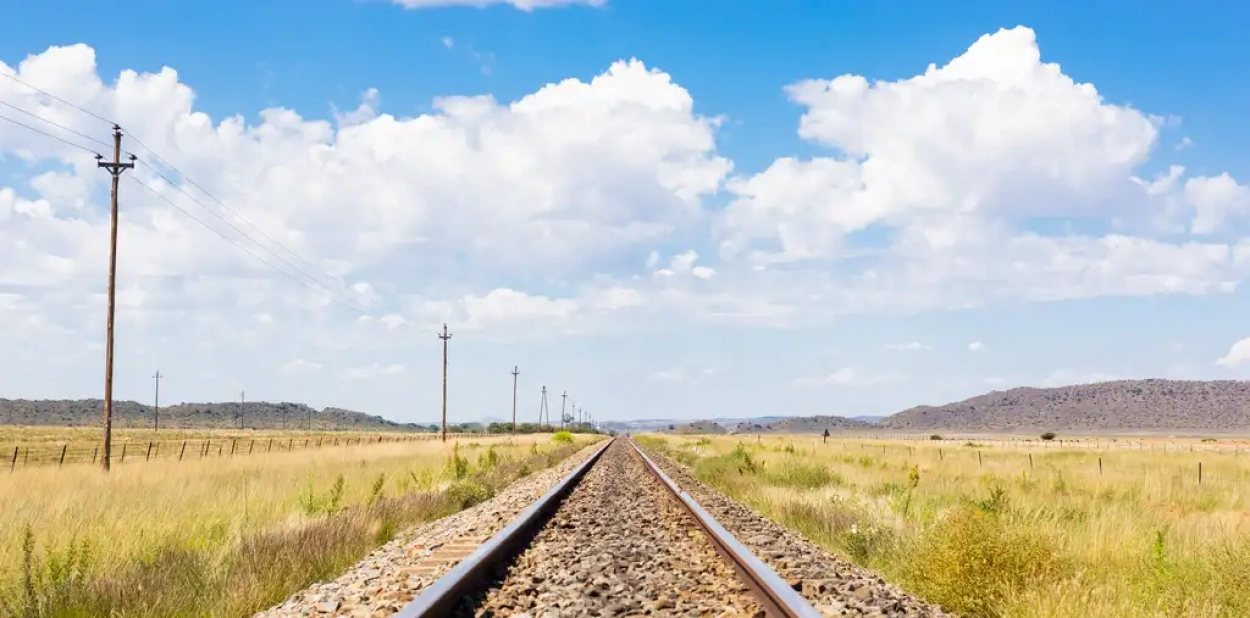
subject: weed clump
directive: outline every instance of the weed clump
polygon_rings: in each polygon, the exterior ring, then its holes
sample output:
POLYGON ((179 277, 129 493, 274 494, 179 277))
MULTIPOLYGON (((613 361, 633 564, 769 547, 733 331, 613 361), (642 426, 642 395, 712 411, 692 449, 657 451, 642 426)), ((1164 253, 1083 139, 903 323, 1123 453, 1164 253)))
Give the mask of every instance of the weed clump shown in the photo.
POLYGON ((1048 537, 1029 527, 1026 521, 1014 518, 1005 512, 1007 503, 1004 492, 992 491, 988 500, 966 502, 956 507, 921 535, 909 560, 903 562, 903 574, 915 592, 947 609, 969 617, 996 617, 1007 599, 1030 588, 1040 589, 1056 579, 1063 571, 1063 562, 1057 545, 1048 537))
POLYGON ((469 461, 460 455, 458 443, 453 448, 453 452, 447 461, 445 468, 446 474, 452 479, 457 481, 465 479, 468 476, 470 465, 469 461))
POLYGON ((557 444, 563 444, 570 445, 574 443, 574 438, 571 432, 567 431, 559 431, 552 436, 552 441, 557 444))
POLYGON ((788 460, 779 466, 771 469, 767 475, 767 480, 771 485, 811 490, 833 485, 841 485, 843 481, 842 477, 827 467, 799 460, 788 460))

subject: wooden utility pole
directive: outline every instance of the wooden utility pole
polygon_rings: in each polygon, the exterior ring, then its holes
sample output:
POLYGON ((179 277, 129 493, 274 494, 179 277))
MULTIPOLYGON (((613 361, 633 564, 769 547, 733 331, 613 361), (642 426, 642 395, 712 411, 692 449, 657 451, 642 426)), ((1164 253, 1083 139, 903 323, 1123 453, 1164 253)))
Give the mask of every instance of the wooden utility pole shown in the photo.
POLYGON ((442 402, 442 418, 441 441, 446 442, 447 424, 447 379, 448 357, 448 341, 452 336, 448 331, 447 325, 444 323, 443 332, 437 336, 443 341, 443 379, 442 402))
POLYGON ((103 471, 110 471, 111 456, 112 395, 114 355, 114 332, 117 244, 119 211, 118 200, 119 180, 123 172, 134 167, 135 156, 131 154, 129 162, 121 162, 121 127, 115 124, 113 136, 114 151, 112 161, 104 161, 102 156, 97 155, 97 165, 111 174, 111 209, 110 254, 107 291, 106 344, 103 422, 103 438, 101 463, 103 471))
POLYGON ((566 409, 565 405, 567 401, 567 391, 562 392, 562 404, 560 420, 561 420, 561 430, 564 430, 564 425, 566 413, 566 409))
POLYGON ((511 372, 514 378, 514 384, 512 406, 512 426, 511 430, 515 435, 516 429, 516 414, 517 392, 517 381, 519 374, 519 368, 515 365, 513 372, 511 372))
POLYGON ((242 430, 244 429, 245 395, 245 391, 241 391, 240 396, 239 421, 239 429, 242 430))
POLYGON ((155 382, 154 411, 154 430, 159 432, 159 388, 160 380, 163 378, 158 369, 153 377, 155 382))

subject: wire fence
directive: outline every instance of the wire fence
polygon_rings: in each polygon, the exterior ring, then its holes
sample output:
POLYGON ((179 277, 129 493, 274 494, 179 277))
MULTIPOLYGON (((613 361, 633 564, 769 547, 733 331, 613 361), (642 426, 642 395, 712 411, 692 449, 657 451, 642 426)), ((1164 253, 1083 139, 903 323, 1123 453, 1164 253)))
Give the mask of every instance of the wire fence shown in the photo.
MULTIPOLYGON (((1099 451, 1128 451, 1242 453, 1250 453, 1250 438, 1237 437, 1211 438, 1128 437, 1122 438, 1055 438, 1050 440, 988 437, 958 434, 877 434, 841 432, 831 434, 830 440, 846 441, 917 442, 938 446, 943 444, 960 443, 964 445, 1030 449, 1085 449, 1099 451)), ((761 440, 764 436, 759 434, 735 434, 739 437, 754 436, 761 440)), ((778 434, 772 437, 797 437, 778 434)), ((818 438, 821 434, 808 434, 818 438)))
MULTIPOLYGON (((183 461, 289 452, 337 447, 435 441, 440 439, 440 433, 431 433, 406 436, 386 435, 364 436, 287 436, 252 438, 209 438, 178 440, 121 441, 112 444, 112 464, 120 464, 159 461, 183 461)), ((6 465, 12 471, 20 467, 96 464, 100 459, 100 445, 79 442, 56 444, 23 444, 0 446, 0 465, 6 465)), ((447 433, 448 439, 461 439, 469 437, 481 437, 486 434, 458 433, 447 433)))

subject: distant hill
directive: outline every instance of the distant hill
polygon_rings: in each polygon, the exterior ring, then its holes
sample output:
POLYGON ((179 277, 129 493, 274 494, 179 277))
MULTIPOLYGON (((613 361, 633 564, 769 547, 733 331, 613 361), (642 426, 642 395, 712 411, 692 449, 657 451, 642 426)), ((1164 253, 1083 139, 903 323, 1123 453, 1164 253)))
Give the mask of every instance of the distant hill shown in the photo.
POLYGON ((1219 431, 1250 430, 1250 381, 1188 381, 1147 379, 1114 381, 1043 389, 1028 387, 993 392, 941 406, 921 406, 908 409, 888 417, 881 425, 883 429, 910 431, 944 430, 967 431, 1045 430, 1130 431, 1214 430, 1219 431))
POLYGON ((776 420, 749 421, 726 424, 722 421, 699 421, 672 426, 668 429, 674 433, 685 434, 789 434, 822 433, 826 428, 832 431, 869 430, 877 425, 859 420, 835 416, 814 416, 812 417, 771 417, 776 420))
POLYGON ((866 423, 873 424, 879 424, 883 422, 888 416, 855 416, 848 418, 866 423))
POLYGON ((849 418, 837 416, 813 416, 809 417, 791 417, 764 423, 741 423, 730 428, 732 433, 763 433, 792 434, 821 433, 827 429, 831 431, 866 430, 874 428, 875 424, 849 418))
MULTIPOLYGON (((688 419, 681 420, 675 419, 637 419, 639 420, 607 421, 600 424, 604 429, 619 432, 670 431, 676 431, 678 427, 685 427, 693 422, 688 419)), ((699 419, 726 428, 745 423, 767 423, 787 418, 783 416, 766 416, 751 418, 717 418, 699 419)))
POLYGON ((718 423, 711 421, 696 421, 696 422, 678 426, 672 432, 682 434, 700 434, 704 435, 713 434, 723 434, 727 433, 727 429, 718 423))
MULTIPOLYGON (((377 416, 339 408, 329 407, 319 411, 307 405, 287 402, 246 402, 243 407, 243 426, 252 429, 310 428, 318 430, 389 431, 429 431, 429 426, 410 423, 397 423, 377 416)), ((0 399, 0 424, 18 425, 71 426, 94 426, 100 424, 103 407, 103 400, 19 400, 0 399)), ((239 427, 240 402, 184 403, 160 407, 160 427, 165 428, 199 429, 239 427)), ((115 401, 113 407, 113 426, 120 428, 147 428, 153 425, 153 407, 132 401, 115 401)))

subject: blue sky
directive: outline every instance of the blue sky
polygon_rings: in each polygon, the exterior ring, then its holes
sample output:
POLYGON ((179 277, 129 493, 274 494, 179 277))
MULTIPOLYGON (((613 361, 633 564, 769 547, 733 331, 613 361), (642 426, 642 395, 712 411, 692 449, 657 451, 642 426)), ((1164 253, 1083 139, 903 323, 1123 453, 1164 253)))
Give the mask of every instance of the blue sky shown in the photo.
MULTIPOLYGON (((365 319, 265 268, 134 185, 123 240, 118 370, 118 396, 148 400, 153 370, 162 369, 164 400, 230 399, 243 388, 253 397, 352 407, 402 420, 429 420, 439 409, 437 324, 452 326, 452 419, 507 416, 512 365, 522 366, 522 414, 533 414, 540 384, 569 393, 600 418, 743 416, 779 414, 880 414, 1018 385, 1051 385, 1123 377, 1246 378, 1248 373, 1234 344, 1246 336, 1243 243, 1250 215, 1247 110, 1250 92, 1233 59, 1248 56, 1243 6, 1144 11, 1135 3, 977 2, 892 9, 831 2, 648 2, 624 0, 520 10, 510 5, 406 8, 384 1, 273 2, 134 3, 121 10, 96 3, 20 3, 8 9, 0 33, 0 59, 8 68, 44 53, 21 78, 116 120, 258 228, 349 285, 338 292, 366 304, 365 319), (847 98, 830 94, 853 81, 793 85, 859 75, 875 86, 847 98), (166 66, 178 74, 119 85, 120 72, 159 73, 166 66), (585 84, 632 57, 641 67, 585 84), (49 47, 77 45, 77 53, 44 54, 49 47), (261 110, 280 107, 299 114, 284 119, 261 110), (941 68, 967 53, 964 69, 941 68)), ((17 327, 0 336, 0 397, 88 397, 100 391, 105 184, 86 157, 0 122, 0 308, 17 327)), ((0 80, 0 100, 102 138, 108 127, 0 80)), ((194 212, 198 206, 141 169, 134 177, 194 212)))

